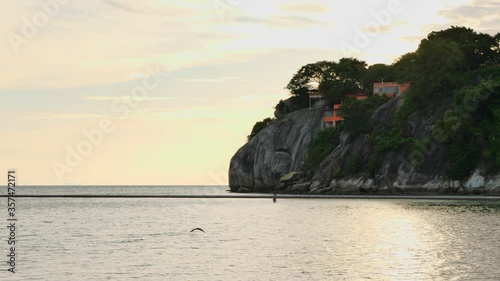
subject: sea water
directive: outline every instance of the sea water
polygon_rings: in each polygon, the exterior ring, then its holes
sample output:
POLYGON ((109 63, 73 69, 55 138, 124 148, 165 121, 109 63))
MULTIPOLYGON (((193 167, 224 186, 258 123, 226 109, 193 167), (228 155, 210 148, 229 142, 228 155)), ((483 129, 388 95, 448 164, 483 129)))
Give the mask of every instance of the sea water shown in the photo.
MULTIPOLYGON (((4 227, 0 230, 1 244, 0 280, 500 280, 500 202, 439 200, 312 199, 284 199, 279 197, 275 204, 272 199, 240 198, 173 198, 151 199, 123 198, 17 198, 16 261, 16 274, 7 271, 8 229, 4 227), (201 227, 205 232, 189 230, 201 227)), ((219 195, 226 194, 227 187, 96 186, 89 187, 66 186, 62 187, 17 187, 17 194, 111 194, 134 195, 196 194, 219 195)), ((0 210, 0 222, 7 224, 7 206, 0 210)))

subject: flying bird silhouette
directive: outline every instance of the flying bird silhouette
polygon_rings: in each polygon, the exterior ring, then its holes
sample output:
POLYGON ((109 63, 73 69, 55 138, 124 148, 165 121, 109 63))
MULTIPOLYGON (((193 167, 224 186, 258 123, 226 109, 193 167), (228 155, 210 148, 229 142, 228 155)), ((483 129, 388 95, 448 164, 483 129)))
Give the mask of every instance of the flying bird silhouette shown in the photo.
POLYGON ((190 231, 191 232, 198 230, 204 232, 204 230, 200 228, 195 228, 190 231))

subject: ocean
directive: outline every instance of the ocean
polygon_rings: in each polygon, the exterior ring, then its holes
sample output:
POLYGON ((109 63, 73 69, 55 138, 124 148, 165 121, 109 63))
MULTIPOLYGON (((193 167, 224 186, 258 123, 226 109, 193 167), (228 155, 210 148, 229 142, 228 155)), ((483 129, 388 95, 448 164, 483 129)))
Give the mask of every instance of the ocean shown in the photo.
MULTIPOLYGON (((15 261, 15 273, 9 272, 9 228, 2 226, 0 250, 1 256, 0 280, 288 280, 500 280, 500 201, 459 200, 369 199, 291 199, 279 198, 275 204, 271 198, 21 198, 16 198, 15 261), (205 231, 189 231, 199 227, 205 231)), ((83 194, 116 195, 228 195, 226 186, 95 186, 23 187, 16 187, 17 195, 83 194)), ((0 221, 8 227, 7 198, 1 198, 0 221)), ((8 193, 3 186, 1 194, 8 193)))

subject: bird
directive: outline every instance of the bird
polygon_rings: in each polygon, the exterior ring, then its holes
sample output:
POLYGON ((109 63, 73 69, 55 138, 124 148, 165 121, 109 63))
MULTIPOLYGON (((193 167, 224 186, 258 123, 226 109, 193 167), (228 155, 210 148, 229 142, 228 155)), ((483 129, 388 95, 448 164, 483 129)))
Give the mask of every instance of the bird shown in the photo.
POLYGON ((204 232, 204 230, 200 228, 195 228, 190 231, 191 232, 198 230, 204 232))

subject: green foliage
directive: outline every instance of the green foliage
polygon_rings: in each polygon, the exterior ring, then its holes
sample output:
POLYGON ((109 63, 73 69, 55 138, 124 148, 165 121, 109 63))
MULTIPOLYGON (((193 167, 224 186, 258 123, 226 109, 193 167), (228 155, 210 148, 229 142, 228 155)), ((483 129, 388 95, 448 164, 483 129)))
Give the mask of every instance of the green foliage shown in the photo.
POLYGON ((310 148, 309 148, 305 162, 308 166, 314 167, 318 167, 321 162, 340 144, 339 138, 340 134, 336 128, 328 128, 319 132, 316 138, 310 148))
POLYGON ((394 128, 390 130, 378 130, 375 132, 374 143, 374 147, 375 151, 379 152, 383 152, 387 150, 393 150, 397 149, 403 145, 410 143, 412 140, 403 136, 401 130, 397 129, 398 128, 394 128))
POLYGON ((412 159, 417 163, 421 161, 424 155, 424 152, 427 151, 433 140, 429 137, 419 140, 417 139, 412 141, 412 147, 413 149, 411 153, 412 159))
POLYGON ((401 82, 414 82, 417 78, 417 62, 418 56, 416 52, 411 52, 401 56, 393 65, 395 80, 401 82))
POLYGON ((452 144, 450 147, 450 154, 451 164, 450 175, 450 179, 455 180, 462 180, 470 176, 471 172, 475 168, 478 157, 480 155, 479 150, 476 146, 468 144, 452 144))
POLYGON ((277 112, 276 117, 279 119, 283 117, 292 112, 309 107, 309 98, 308 94, 304 94, 304 95, 293 96, 289 98, 289 99, 285 101, 281 100, 278 103, 274 108, 275 108, 277 112))
POLYGON ((442 31, 432 32, 427 36, 428 40, 439 40, 452 41, 456 43, 458 47, 464 55, 464 65, 465 69, 470 70, 476 69, 492 63, 498 63, 498 57, 500 53, 498 46, 499 42, 498 39, 487 34, 474 32, 474 30, 469 28, 452 26, 452 27, 442 31))
POLYGON ((309 96, 307 95, 300 95, 298 96, 293 96, 289 99, 290 101, 290 112, 293 112, 304 108, 308 108, 309 106, 309 96))
POLYGON ((440 141, 450 144, 450 154, 451 164, 450 177, 453 179, 463 179, 470 175, 471 171, 476 165, 479 156, 483 156, 487 161, 500 168, 500 67, 496 66, 488 66, 478 72, 487 77, 474 84, 468 85, 458 90, 454 96, 452 106, 445 114, 442 119, 437 121, 433 131, 434 136, 440 141))
POLYGON ((375 64, 368 67, 363 78, 363 87, 365 94, 369 95, 373 94, 373 84, 383 81, 395 81, 396 79, 394 72, 394 65, 379 64, 375 64))
MULTIPOLYGON (((411 86, 404 94, 402 104, 395 115, 395 127, 388 130, 376 130, 370 135, 375 151, 381 152, 412 144, 412 157, 416 162, 421 160, 431 139, 413 140, 403 137, 402 131, 410 116, 417 112, 422 117, 435 115, 435 109, 443 105, 442 100, 452 100, 452 106, 434 126, 433 133, 436 139, 450 145, 451 179, 461 179, 469 175, 479 156, 500 167, 500 32, 493 36, 462 27, 452 27, 445 30, 431 33, 421 41, 417 50, 402 56, 393 65, 377 64, 367 67, 366 62, 353 58, 343 58, 338 61, 324 61, 308 64, 299 69, 286 86, 292 96, 288 101, 280 101, 276 106, 277 116, 281 117, 296 110, 309 107, 309 90, 317 89, 331 100, 344 99, 346 95, 362 91, 369 96, 372 92, 373 83, 381 81, 410 82, 411 86)), ((384 97, 376 96, 364 100, 346 99, 337 114, 344 119, 344 129, 354 136, 369 132, 373 112, 388 100, 384 97)), ((338 130, 328 129, 319 134, 309 151, 306 163, 312 166, 318 166, 321 162, 338 144, 338 130)), ((353 156, 348 161, 347 166, 351 172, 357 173, 364 165, 358 156, 353 156)), ((275 120, 268 118, 255 124, 249 139, 275 120)), ((371 175, 376 173, 379 164, 375 157, 367 162, 367 168, 371 175)), ((342 175, 341 169, 335 173, 342 175)))
POLYGON ((500 85, 500 75, 495 78, 480 81, 476 85, 464 87, 457 92, 454 97, 452 107, 444 114, 443 118, 437 121, 433 131, 436 138, 440 141, 445 143, 458 142, 463 141, 464 137, 471 135, 484 138, 487 129, 491 131, 492 126, 499 120, 495 120, 496 103, 498 88, 500 85), (476 125, 484 122, 484 126, 479 127, 476 125))
POLYGON ((335 166, 332 173, 332 177, 335 179, 340 179, 344 177, 345 176, 344 173, 343 173, 341 168, 337 166, 335 166))
POLYGON ((418 56, 416 61, 417 67, 416 77, 411 86, 421 95, 424 100, 428 99, 443 98, 446 93, 450 93, 455 87, 453 82, 453 78, 461 69, 465 63, 465 56, 456 42, 439 39, 433 40, 423 39, 417 51, 418 56))
POLYGON ((367 133, 370 127, 371 117, 374 111, 389 100, 384 96, 374 95, 374 96, 361 100, 357 100, 353 98, 349 98, 345 100, 341 106, 338 111, 338 115, 344 119, 344 129, 349 132, 353 135, 357 135, 367 133))
POLYGON ((350 157, 349 157, 347 161, 347 167, 349 170, 351 174, 356 174, 360 172, 362 172, 361 171, 363 164, 361 157, 358 155, 354 155, 350 157))
POLYGON ((282 117, 290 113, 290 110, 287 105, 283 100, 280 100, 276 106, 274 107, 276 110, 278 114, 277 115, 281 117, 282 117))
POLYGON ((255 136, 261 131, 273 123, 274 123, 275 119, 276 118, 266 118, 261 121, 256 122, 256 124, 254 125, 250 135, 247 136, 247 139, 250 140, 255 136))
POLYGON ((327 61, 319 61, 315 63, 311 63, 301 67, 297 72, 292 78, 286 87, 290 91, 292 95, 297 96, 307 94, 311 86, 311 84, 315 84, 319 85, 329 78, 329 76, 335 75, 334 68, 337 62, 327 61))
POLYGON ((368 169, 369 175, 371 178, 375 178, 376 173, 379 168, 380 170, 381 163, 380 165, 380 161, 377 158, 373 157, 374 158, 370 158, 368 162, 368 169))
POLYGON ((403 103, 401 107, 397 111, 395 115, 395 124, 397 127, 402 128, 404 124, 408 119, 411 114, 418 111, 423 109, 425 104, 422 98, 414 88, 410 87, 404 94, 403 103))
POLYGON ((451 142, 460 130, 461 128, 463 119, 457 114, 451 111, 447 111, 444 116, 443 119, 437 120, 435 125, 433 129, 433 134, 439 142, 447 143, 451 142))
POLYGON ((485 122, 483 126, 485 131, 485 136, 487 143, 482 153, 485 158, 489 160, 498 168, 500 168, 500 103, 497 99, 497 101, 488 105, 489 108, 492 114, 490 122, 485 122))
POLYGON ((342 58, 334 66, 331 70, 333 74, 326 76, 323 82, 319 84, 319 90, 327 96, 331 98, 344 98, 346 95, 356 93, 360 91, 362 86, 362 81, 365 75, 367 63, 354 58, 342 58))
POLYGON ((366 69, 366 62, 358 60, 354 58, 341 58, 339 62, 329 61, 321 61, 314 63, 308 64, 300 68, 290 81, 286 88, 291 91, 292 96, 307 96, 310 89, 317 88, 328 97, 337 98, 342 98, 347 94, 354 92, 360 89, 362 80, 366 69))

